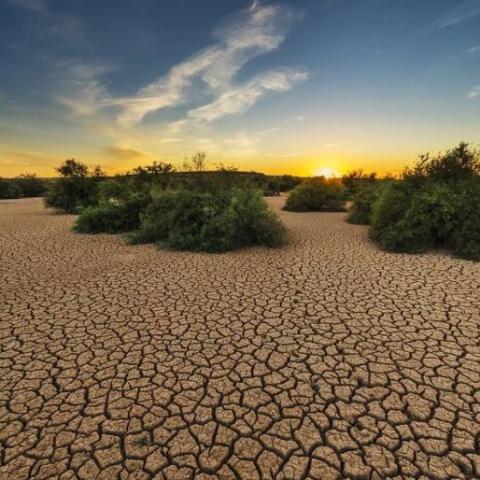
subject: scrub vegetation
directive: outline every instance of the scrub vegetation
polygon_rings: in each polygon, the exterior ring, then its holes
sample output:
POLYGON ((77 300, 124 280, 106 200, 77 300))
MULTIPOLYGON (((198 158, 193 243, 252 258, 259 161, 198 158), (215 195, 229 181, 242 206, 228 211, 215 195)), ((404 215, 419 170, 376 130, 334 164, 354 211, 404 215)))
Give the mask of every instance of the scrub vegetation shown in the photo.
POLYGON ((177 172, 170 163, 157 163, 144 167, 139 167, 128 173, 108 180, 99 169, 90 171, 87 166, 73 160, 68 160, 57 169, 61 176, 53 182, 45 198, 46 205, 68 213, 80 213, 73 227, 77 233, 127 233, 126 238, 133 243, 155 243, 161 247, 182 250, 221 252, 254 245, 276 247, 282 244, 285 238, 285 229, 275 213, 269 208, 263 197, 266 193, 277 194, 284 188, 291 188, 298 182, 294 177, 286 176, 272 179, 257 173, 240 173, 234 169, 221 166, 214 172, 205 170, 205 155, 199 151, 190 161, 185 163, 182 172, 177 172))
POLYGON ((295 212, 340 212, 345 210, 346 188, 336 179, 327 179, 323 177, 316 177, 304 182, 295 188, 290 194, 285 205, 284 210, 295 212))
POLYGON ((421 253, 433 249, 447 249, 464 258, 480 261, 480 153, 467 144, 462 143, 455 148, 435 156, 422 155, 414 167, 405 171, 400 179, 391 183, 376 194, 373 202, 370 226, 370 237, 383 249, 394 252, 421 253))
POLYGON ((38 178, 35 174, 26 173, 14 178, 8 179, 0 178, 0 199, 12 199, 17 198, 38 197, 43 195, 46 189, 47 181, 38 178))

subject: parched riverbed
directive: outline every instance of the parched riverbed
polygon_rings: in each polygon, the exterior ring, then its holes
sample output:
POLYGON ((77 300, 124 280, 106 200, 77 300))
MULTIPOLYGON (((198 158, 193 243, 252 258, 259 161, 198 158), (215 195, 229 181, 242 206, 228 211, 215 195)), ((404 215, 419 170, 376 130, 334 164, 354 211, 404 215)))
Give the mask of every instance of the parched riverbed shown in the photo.
MULTIPOLYGON (((0 201, 0 479, 295 479, 435 479, 480 479, 480 265, 439 254, 417 256, 395 255, 379 251, 367 238, 366 228, 346 224, 343 214, 317 214, 279 213, 290 230, 289 245, 277 250, 258 248, 216 255, 162 251, 150 246, 128 246, 119 236, 74 234, 69 230, 75 217, 47 212, 39 199, 0 201)), ((284 200, 276 197, 268 201, 278 210, 284 200)))

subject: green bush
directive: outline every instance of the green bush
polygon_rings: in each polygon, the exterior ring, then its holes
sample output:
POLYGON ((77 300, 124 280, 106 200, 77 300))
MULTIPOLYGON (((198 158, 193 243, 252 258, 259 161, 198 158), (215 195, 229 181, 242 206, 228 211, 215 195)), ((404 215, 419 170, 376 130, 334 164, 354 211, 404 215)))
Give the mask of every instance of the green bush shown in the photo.
POLYGON ((358 169, 360 170, 355 170, 343 175, 341 180, 346 190, 345 194, 347 199, 351 200, 362 190, 371 186, 377 182, 376 173, 365 174, 362 169, 358 169))
POLYGON ((434 248, 448 248, 458 255, 469 259, 480 260, 480 178, 480 154, 466 145, 462 144, 456 148, 436 157, 423 156, 414 168, 406 171, 402 179, 389 185, 379 196, 373 205, 370 230, 370 237, 386 250, 396 252, 419 253, 434 248))
POLYGON ((236 189, 228 192, 215 193, 183 190, 162 192, 147 208, 141 217, 141 225, 139 231, 128 236, 132 243, 143 243, 156 242, 158 245, 173 249, 214 252, 222 252, 252 245, 262 245, 272 247, 278 246, 283 242, 285 231, 283 226, 277 217, 269 208, 258 191, 249 189, 236 189))
POLYGON ((370 224, 373 206, 380 194, 380 183, 368 183, 357 189, 357 190, 353 197, 353 204, 350 209, 347 221, 352 224, 361 225, 366 225, 370 224))
POLYGON ((25 173, 14 179, 15 182, 18 186, 21 192, 21 197, 38 197, 43 195, 45 191, 46 185, 44 180, 37 178, 35 174, 31 174, 25 173))
POLYGON ((318 211, 329 212, 337 212, 345 210, 344 204, 345 198, 345 190, 343 186, 334 180, 327 180, 322 177, 320 177, 306 182, 296 187, 290 194, 285 205, 284 210, 298 212, 318 211))
POLYGON ((21 190, 17 183, 12 179, 2 179, 0 176, 0 199, 12 199, 21 197, 21 190))
POLYGON ((421 155, 416 165, 411 169, 407 169, 404 176, 407 180, 420 181, 427 179, 449 183, 454 183, 468 179, 480 175, 480 155, 478 151, 470 147, 467 143, 461 142, 458 146, 443 153, 440 153, 435 156, 429 154, 421 155))
POLYGON ((432 248, 446 246, 450 243, 456 224, 455 217, 459 207, 459 197, 455 190, 443 183, 429 182, 417 188, 407 182, 398 182, 389 186, 374 205, 370 233, 371 238, 379 243, 382 248, 395 252, 420 253, 432 248))
POLYGON ((86 207, 96 205, 98 201, 98 188, 99 184, 104 178, 103 174, 98 167, 92 172, 89 171, 87 166, 70 158, 55 170, 62 176, 50 183, 44 198, 44 202, 46 206, 69 213, 77 213, 86 207))
POLYGON ((132 231, 138 229, 140 225, 140 214, 147 206, 151 199, 144 196, 142 197, 136 197, 120 202, 111 201, 95 206, 91 206, 83 209, 76 221, 74 226, 74 230, 79 233, 120 233, 132 231))
POLYGON ((455 253, 461 257, 473 260, 480 261, 480 177, 463 183, 459 186, 459 190, 461 197, 461 202, 458 210, 456 214, 457 224, 453 237, 454 249, 455 253))

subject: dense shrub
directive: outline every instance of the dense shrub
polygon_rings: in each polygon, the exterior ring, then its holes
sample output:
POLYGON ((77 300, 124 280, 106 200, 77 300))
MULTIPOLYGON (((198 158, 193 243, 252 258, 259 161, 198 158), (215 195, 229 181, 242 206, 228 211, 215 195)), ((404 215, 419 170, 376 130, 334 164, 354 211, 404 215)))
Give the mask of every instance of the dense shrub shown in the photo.
POLYGON ((446 245, 452 236, 455 225, 455 216, 459 206, 459 198, 452 189, 443 183, 429 182, 417 188, 406 182, 397 182, 386 188, 374 206, 370 234, 371 238, 379 243, 381 247, 387 250, 397 252, 420 253, 432 248, 446 245))
POLYGON ((237 189, 218 193, 182 190, 162 192, 147 208, 142 216, 140 230, 128 237, 132 243, 142 243, 155 242, 161 246, 181 250, 220 252, 252 245, 279 246, 284 238, 284 227, 262 198, 259 192, 251 189, 237 189))
POLYGON ((288 211, 302 212, 313 211, 328 211, 333 212, 344 211, 345 191, 344 187, 335 180, 326 180, 322 176, 304 183, 296 187, 290 194, 285 205, 284 209, 288 211))
POLYGON ((411 181, 421 181, 427 179, 435 181, 441 181, 449 183, 453 183, 468 179, 480 175, 480 156, 478 151, 472 148, 466 143, 462 142, 456 147, 443 153, 440 153, 435 156, 429 154, 421 155, 416 165, 411 169, 407 169, 405 173, 405 178, 411 181))
POLYGON ((77 213, 83 208, 97 204, 98 200, 98 187, 100 182, 104 179, 104 175, 98 167, 91 173, 86 165, 69 158, 56 170, 62 176, 53 181, 49 186, 44 198, 44 202, 46 206, 69 213, 77 213))
POLYGON ((38 197, 43 195, 45 191, 46 186, 45 181, 40 179, 34 174, 25 173, 14 179, 19 188, 21 192, 21 197, 38 197))
POLYGON ((392 183, 382 192, 374 203, 371 220, 370 235, 383 249, 396 252, 419 253, 434 248, 449 248, 462 257, 480 260, 480 215, 478 207, 480 203, 480 158, 478 152, 463 144, 456 148, 436 157, 422 156, 415 167, 406 171, 402 180, 392 183))
POLYGON ((12 180, 14 179, 4 179, 0 177, 0 199, 10 199, 17 198, 21 197, 21 190, 17 183, 12 180))
POLYGON ((361 191, 374 185, 377 181, 376 174, 374 173, 369 174, 365 174, 363 170, 359 169, 360 170, 355 170, 343 175, 341 180, 346 190, 345 195, 348 200, 352 199, 361 191))
POLYGON ((140 214, 147 206, 150 200, 147 196, 139 196, 118 202, 110 201, 94 206, 87 207, 82 210, 74 225, 74 231, 81 233, 120 233, 132 231, 138 229, 140 225, 140 214))
POLYGON ((367 183, 357 190, 352 199, 353 203, 350 209, 347 221, 352 224, 362 225, 366 225, 370 224, 373 206, 379 196, 381 187, 379 183, 367 183))
POLYGON ((473 260, 480 261, 480 176, 469 181, 463 182, 459 187, 461 202, 456 213, 456 221, 457 225, 453 235, 454 250, 456 254, 462 257, 473 260))
POLYGON ((45 181, 37 178, 35 174, 30 174, 26 173, 14 178, 6 179, 0 178, 0 199, 9 199, 25 197, 34 197, 41 196, 45 190, 45 181))

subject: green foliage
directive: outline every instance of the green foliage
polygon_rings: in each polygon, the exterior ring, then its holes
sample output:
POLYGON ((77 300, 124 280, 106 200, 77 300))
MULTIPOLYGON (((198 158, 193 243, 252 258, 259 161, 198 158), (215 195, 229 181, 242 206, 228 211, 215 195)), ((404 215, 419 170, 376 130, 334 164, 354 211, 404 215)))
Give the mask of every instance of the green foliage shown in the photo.
POLYGON ((359 187, 353 197, 353 203, 350 209, 347 221, 352 224, 362 225, 366 225, 370 224, 370 220, 371 218, 373 205, 379 196, 380 194, 382 184, 375 182, 364 183, 360 188, 359 187))
POLYGON ((395 252, 420 253, 432 248, 446 245, 452 236, 455 225, 455 216, 459 206, 459 198, 455 191, 444 183, 428 182, 419 188, 415 188, 407 182, 398 182, 387 187, 375 204, 373 210, 370 235, 384 249, 395 252))
POLYGON ((18 184, 12 179, 4 179, 0 177, 0 199, 12 199, 21 197, 22 191, 18 184))
POLYGON ((73 159, 67 159, 61 166, 56 168, 56 171, 63 177, 87 177, 89 173, 87 165, 84 164, 73 159))
POLYGON ((0 179, 0 198, 9 199, 25 197, 34 197, 41 196, 45 190, 46 182, 37 178, 35 174, 31 174, 25 173, 15 178, 9 179, 0 179))
POLYGON ((362 190, 370 187, 375 184, 377 180, 376 173, 365 174, 362 169, 358 169, 350 172, 342 176, 341 180, 346 190, 346 199, 353 199, 353 197, 362 190))
POLYGON ((395 252, 419 253, 434 248, 450 248, 456 255, 480 261, 480 176, 478 152, 469 148, 464 143, 460 146, 434 158, 422 156, 414 168, 406 171, 402 180, 391 183, 379 196, 373 205, 373 211, 371 219, 370 236, 384 249, 395 252))
POLYGON ((79 233, 120 233, 132 231, 138 229, 140 225, 140 214, 146 207, 151 200, 147 197, 142 197, 139 196, 118 202, 111 201, 88 207, 82 210, 74 225, 74 230, 79 233))
POLYGON ((457 226, 453 235, 454 250, 457 255, 471 260, 480 261, 480 176, 462 183, 459 187, 459 193, 461 196, 461 203, 456 215, 457 226))
POLYGON ((319 177, 308 181, 296 187, 290 194, 285 205, 284 209, 288 211, 303 212, 314 211, 335 212, 344 211, 345 188, 335 180, 327 180, 323 177, 319 177))
POLYGON ((104 179, 103 174, 97 166, 91 173, 86 165, 69 158, 61 166, 56 169, 61 176, 53 181, 49 186, 44 198, 44 202, 46 206, 69 213, 77 213, 83 208, 95 205, 98 200, 98 185, 104 179))
POLYGON ((216 252, 226 251, 252 245, 279 246, 284 238, 284 227, 262 198, 259 192, 251 189, 237 189, 218 193, 184 190, 161 192, 147 208, 141 218, 141 228, 128 237, 132 243, 145 243, 153 242, 171 249, 216 252))
POLYGON ((44 192, 46 187, 45 182, 37 178, 35 174, 31 174, 25 173, 16 178, 15 180, 21 191, 21 197, 37 197, 42 196, 44 192))
POLYGON ((457 147, 435 156, 429 154, 421 155, 416 165, 411 169, 407 169, 404 173, 405 180, 416 181, 423 181, 427 179, 452 183, 468 179, 474 176, 480 175, 480 152, 470 147, 467 143, 461 142, 457 147))

